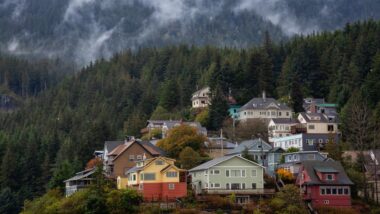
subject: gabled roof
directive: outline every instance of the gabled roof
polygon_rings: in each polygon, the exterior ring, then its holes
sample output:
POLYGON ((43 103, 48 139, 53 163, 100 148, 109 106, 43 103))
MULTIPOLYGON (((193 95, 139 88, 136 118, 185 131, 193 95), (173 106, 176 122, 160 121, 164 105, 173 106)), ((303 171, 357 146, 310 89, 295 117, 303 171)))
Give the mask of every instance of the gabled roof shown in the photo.
MULTIPOLYGON (((349 178, 345 172, 344 169, 340 163, 341 162, 335 161, 304 161, 300 164, 302 164, 303 168, 307 173, 310 178, 310 181, 304 183, 307 185, 327 185, 325 184, 332 185, 353 185, 353 183, 349 178), (320 180, 317 174, 318 169, 319 170, 330 172, 333 171, 337 173, 338 173, 337 178, 336 180, 328 181, 324 180, 320 180)), ((299 175, 300 176, 301 172, 299 175)))
POLYGON ((210 88, 211 87, 208 86, 204 87, 198 90, 192 94, 193 98, 194 96, 198 97, 202 97, 204 96, 200 93, 203 91, 208 91, 208 94, 210 92, 210 88))
POLYGON ((271 121, 272 119, 273 123, 278 124, 292 124, 299 123, 298 119, 290 118, 272 118, 271 121))
POLYGON ((110 156, 115 156, 114 160, 118 158, 120 156, 131 147, 135 143, 139 145, 149 153, 150 155, 155 156, 164 155, 165 153, 158 147, 154 145, 147 141, 133 140, 134 141, 126 142, 123 144, 118 146, 107 155, 110 156))
POLYGON ((231 159, 236 157, 251 163, 253 164, 261 167, 264 168, 264 167, 254 162, 244 158, 238 155, 234 155, 230 156, 225 156, 217 158, 214 159, 204 163, 189 170, 189 172, 204 170, 208 169, 216 165, 231 159))
POLYGON ((263 140, 259 138, 260 139, 249 140, 243 141, 234 149, 230 152, 229 151, 228 155, 239 154, 241 154, 246 148, 251 151, 261 151, 261 146, 261 144, 263 148, 262 149, 264 151, 268 151, 272 149, 272 146, 263 140))
POLYGON ((306 122, 321 123, 336 123, 338 122, 338 118, 337 115, 330 114, 330 115, 325 114, 321 113, 308 113, 302 112, 298 114, 304 118, 306 122))
POLYGON ((124 143, 124 141, 105 141, 105 144, 104 145, 108 152, 110 152, 116 148, 118 146, 124 143))
POLYGON ((273 98, 253 98, 247 103, 239 109, 239 111, 253 109, 274 109, 287 110, 291 110, 286 104, 278 102, 278 101, 273 98))
POLYGON ((76 175, 62 182, 67 182, 72 181, 85 179, 86 180, 91 180, 93 179, 88 177, 93 174, 93 172, 94 174, 96 170, 95 166, 94 168, 89 169, 79 172, 76 173, 76 175))

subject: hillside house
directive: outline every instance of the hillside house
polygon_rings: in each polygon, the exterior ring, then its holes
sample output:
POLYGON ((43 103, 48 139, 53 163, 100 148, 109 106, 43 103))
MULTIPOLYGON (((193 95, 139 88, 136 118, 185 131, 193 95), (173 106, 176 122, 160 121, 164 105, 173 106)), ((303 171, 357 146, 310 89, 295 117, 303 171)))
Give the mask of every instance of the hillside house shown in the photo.
POLYGON ((269 120, 273 118, 292 118, 292 110, 286 104, 279 102, 273 98, 267 98, 265 92, 263 92, 262 97, 254 98, 244 105, 239 109, 239 115, 238 120, 243 122, 252 119, 262 119, 269 123, 269 120))
POLYGON ((170 158, 162 157, 156 157, 152 158, 143 160, 136 162, 135 166, 127 171, 128 180, 127 184, 128 188, 132 188, 138 190, 143 196, 145 201, 173 201, 179 198, 185 197, 187 195, 187 191, 186 170, 181 169, 175 166, 175 160, 170 158))
POLYGON ((150 133, 154 130, 160 130, 162 135, 162 139, 166 137, 168 132, 169 131, 173 128, 181 125, 185 125, 190 126, 196 129, 198 133, 207 136, 207 129, 200 124, 199 122, 185 122, 181 120, 149 120, 148 119, 146 128, 142 129, 141 132, 143 134, 150 133))
POLYGON ((298 174, 300 166, 302 161, 326 161, 328 160, 327 155, 326 153, 322 153, 317 151, 298 151, 300 152, 284 153, 283 156, 283 161, 285 162, 278 164, 278 169, 284 169, 290 172, 296 177, 298 174))
POLYGON ((205 145, 205 150, 206 152, 211 158, 215 158, 223 156, 229 153, 238 146, 237 145, 236 143, 233 143, 229 140, 225 138, 217 137, 208 137, 209 140, 204 143, 205 145))
POLYGON ((236 203, 249 203, 255 195, 273 194, 275 190, 264 190, 264 167, 256 163, 236 155, 232 156, 226 156, 214 159, 191 169, 189 171, 191 178, 191 184, 193 189, 197 195, 214 195, 227 196, 233 193, 236 195, 236 203))
POLYGON ((297 175, 296 185, 300 187, 302 196, 304 201, 308 203, 313 207, 325 206, 338 207, 351 207, 351 186, 354 185, 345 172, 342 166, 339 162, 335 161, 303 161, 301 165, 298 176, 297 175))
POLYGON ((210 87, 207 86, 193 93, 192 96, 191 100, 192 102, 192 108, 204 108, 209 106, 210 105, 211 97, 210 87))
POLYGON ((305 126, 307 130, 306 132, 310 134, 320 134, 339 133, 338 126, 338 119, 336 115, 329 115, 321 113, 305 113, 303 112, 298 115, 298 119, 301 124, 305 126))
MULTIPOLYGON (((299 121, 297 119, 289 118, 274 118, 272 119, 271 119, 268 125, 268 140, 269 142, 273 142, 273 138, 281 137, 285 136, 289 136, 297 133, 295 130, 295 126, 299 125, 299 121)), ((303 131, 306 132, 306 129, 303 131)))
POLYGON ((268 153, 272 148, 272 146, 260 138, 256 139, 248 140, 243 141, 235 148, 226 155, 241 155, 246 149, 248 150, 248 154, 252 156, 257 162, 258 163, 264 166, 268 165, 267 164, 267 157, 268 153))
POLYGON ((272 139, 274 148, 275 147, 280 147, 285 150, 287 150, 290 148, 296 148, 300 150, 301 151, 318 151, 325 146, 325 144, 329 142, 331 140, 333 140, 333 142, 338 143, 340 139, 340 135, 338 134, 318 134, 300 133, 302 134, 297 134, 283 137, 273 138, 272 139))
MULTIPOLYGON (((126 182, 127 176, 126 172, 131 168, 135 166, 136 162, 144 159, 145 158, 151 158, 161 156, 165 154, 161 149, 156 146, 152 145, 151 143, 133 139, 129 141, 124 141, 123 143, 116 147, 108 154, 108 158, 106 164, 106 169, 105 171, 107 176, 114 179, 118 179, 118 182, 126 182)), ((125 185, 121 185, 121 187, 125 188, 125 185)))
POLYGON ((65 196, 67 197, 82 189, 84 189, 88 187, 92 182, 94 180, 93 176, 94 172, 95 174, 96 168, 90 168, 92 169, 87 169, 83 171, 76 173, 75 176, 68 179, 64 181, 65 185, 65 196))

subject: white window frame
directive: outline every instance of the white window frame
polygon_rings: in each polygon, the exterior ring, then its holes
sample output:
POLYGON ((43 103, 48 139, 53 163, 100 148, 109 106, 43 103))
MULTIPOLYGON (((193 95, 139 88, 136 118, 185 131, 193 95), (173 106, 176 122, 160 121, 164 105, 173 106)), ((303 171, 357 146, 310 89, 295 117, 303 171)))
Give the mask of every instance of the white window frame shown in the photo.
POLYGON ((168 185, 168 189, 171 190, 175 190, 175 184, 173 183, 169 183, 168 185))
POLYGON ((252 169, 251 172, 251 177, 257 177, 257 169, 252 169))
POLYGON ((330 181, 334 181, 335 179, 334 180, 334 175, 332 174, 326 174, 325 180, 330 181), (331 179, 327 178, 330 176, 331 176, 331 179))
POLYGON ((178 177, 178 173, 177 172, 169 171, 167 172, 166 173, 166 177, 171 178, 177 178, 178 177))

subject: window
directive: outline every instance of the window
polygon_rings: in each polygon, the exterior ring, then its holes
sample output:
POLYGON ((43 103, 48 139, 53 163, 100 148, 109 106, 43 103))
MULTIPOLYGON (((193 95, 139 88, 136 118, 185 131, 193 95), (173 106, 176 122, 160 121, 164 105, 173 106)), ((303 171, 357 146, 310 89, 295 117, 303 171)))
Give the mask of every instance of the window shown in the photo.
POLYGON ((208 174, 208 170, 205 170, 204 173, 205 176, 209 175, 208 174))
POLYGON ((231 177, 245 177, 246 175, 245 170, 229 170, 230 172, 231 177))
POLYGON ((245 189, 246 188, 245 183, 240 184, 242 185, 241 189, 245 189))
POLYGON ((253 169, 251 173, 252 177, 256 177, 257 175, 257 170, 255 168, 254 171, 253 169))
POLYGON ((136 176, 137 178, 136 174, 133 174, 132 176, 132 180, 135 181, 136 181, 136 176))
POLYGON ((326 194, 330 195, 331 193, 331 189, 330 188, 326 188, 326 194))
POLYGON ((286 112, 286 116, 289 116, 289 112, 286 112))
POLYGON ((220 183, 210 183, 210 187, 213 188, 220 188, 220 183))
POLYGON ((139 160, 137 161, 142 160, 142 155, 137 155, 137 160, 139 160))
POLYGON ((306 139, 307 144, 310 146, 312 146, 314 144, 314 140, 312 139, 306 139))
POLYGON ((326 174, 326 180, 332 181, 333 179, 334 181, 334 177, 333 174, 326 174))
POLYGON ((319 141, 319 143, 323 143, 323 139, 319 139, 318 143, 319 141))
POLYGON ((338 193, 339 195, 343 195, 343 189, 342 188, 338 188, 338 193))
POLYGON ((315 160, 315 154, 308 154, 307 157, 308 160, 315 160))
POLYGON ((308 128, 311 129, 315 129, 315 126, 313 125, 308 125, 308 128))
POLYGON ((171 183, 169 183, 168 186, 169 190, 174 190, 175 188, 175 184, 171 183))
POLYGON ((349 189, 348 188, 344 188, 344 193, 345 195, 349 195, 349 189))
POLYGON ((205 183, 205 188, 208 188, 208 183, 205 183))
POLYGON ((177 172, 166 172, 166 177, 177 177, 177 172))
POLYGON ((336 188, 332 188, 332 194, 335 195, 337 194, 337 189, 336 188))
POLYGON ((230 184, 228 183, 226 183, 226 189, 230 189, 230 184))
POLYGON ((334 126, 332 125, 327 125, 327 127, 328 131, 329 131, 333 132, 334 130, 334 126))
POLYGON ((226 177, 230 177, 230 175, 229 170, 226 170, 226 177))
POLYGON ((325 204, 329 204, 329 200, 324 200, 323 203, 325 204))
POLYGON ((141 180, 145 180, 146 181, 151 180, 155 180, 155 173, 143 173, 145 174, 141 174, 141 178, 142 176, 141 180))
POLYGON ((256 189, 256 183, 252 183, 252 189, 256 189))
POLYGON ((162 160, 156 160, 155 163, 157 165, 163 165, 164 164, 162 160))
POLYGON ((325 195, 326 193, 326 192, 325 188, 321 188, 320 191, 320 192, 321 195, 325 195))
POLYGON ((129 161, 134 161, 134 155, 129 155, 129 161))
POLYGON ((271 114, 273 116, 277 115, 276 114, 276 112, 272 111, 271 114))
POLYGON ((281 116, 281 112, 278 112, 278 115, 281 116))
POLYGON ((220 170, 219 170, 213 169, 215 170, 211 170, 210 173, 211 174, 219 175, 220 174, 220 170))

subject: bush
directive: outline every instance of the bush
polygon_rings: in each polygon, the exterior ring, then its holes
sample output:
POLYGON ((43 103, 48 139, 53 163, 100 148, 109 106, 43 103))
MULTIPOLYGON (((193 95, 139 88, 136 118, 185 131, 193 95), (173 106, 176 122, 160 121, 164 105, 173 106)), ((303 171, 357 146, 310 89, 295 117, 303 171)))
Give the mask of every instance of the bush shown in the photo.
POLYGON ((329 214, 354 214, 358 213, 353 209, 351 208, 343 208, 327 207, 320 207, 316 209, 318 213, 329 214))
POLYGON ((282 169, 278 169, 277 172, 277 176, 278 174, 279 178, 286 182, 292 182, 294 179, 294 175, 293 177, 292 173, 287 170, 280 168, 282 169))

